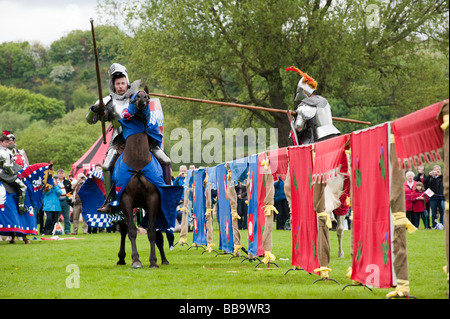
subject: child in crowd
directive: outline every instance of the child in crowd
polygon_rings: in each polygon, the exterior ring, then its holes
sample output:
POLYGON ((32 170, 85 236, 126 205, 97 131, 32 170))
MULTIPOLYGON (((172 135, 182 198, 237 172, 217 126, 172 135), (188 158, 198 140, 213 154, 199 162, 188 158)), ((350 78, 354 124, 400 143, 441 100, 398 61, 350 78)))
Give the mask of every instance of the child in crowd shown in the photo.
POLYGON ((415 227, 419 229, 420 219, 421 217, 423 222, 425 230, 429 228, 427 220, 428 213, 425 208, 425 203, 428 202, 428 197, 425 193, 425 188, 422 182, 416 182, 413 189, 412 196, 413 205, 412 206, 413 211, 412 218, 412 222, 415 227))

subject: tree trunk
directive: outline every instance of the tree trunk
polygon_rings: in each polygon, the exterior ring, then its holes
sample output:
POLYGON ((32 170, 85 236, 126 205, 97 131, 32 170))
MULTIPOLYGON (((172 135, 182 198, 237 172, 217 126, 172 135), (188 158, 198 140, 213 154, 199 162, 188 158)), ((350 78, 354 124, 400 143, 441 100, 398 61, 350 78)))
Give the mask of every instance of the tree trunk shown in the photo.
POLYGON ((274 115, 274 119, 276 126, 278 130, 278 147, 281 148, 286 147, 293 144, 289 144, 290 123, 289 122, 287 114, 285 115, 281 113, 277 113, 275 114, 274 115))
POLYGON ((287 114, 288 107, 284 100, 283 92, 284 92, 282 80, 278 70, 270 73, 266 78, 269 88, 269 93, 270 103, 272 107, 283 110, 286 110, 286 114, 280 113, 272 113, 273 118, 275 123, 275 126, 278 130, 278 147, 280 148, 288 146, 289 139, 290 125, 287 114))

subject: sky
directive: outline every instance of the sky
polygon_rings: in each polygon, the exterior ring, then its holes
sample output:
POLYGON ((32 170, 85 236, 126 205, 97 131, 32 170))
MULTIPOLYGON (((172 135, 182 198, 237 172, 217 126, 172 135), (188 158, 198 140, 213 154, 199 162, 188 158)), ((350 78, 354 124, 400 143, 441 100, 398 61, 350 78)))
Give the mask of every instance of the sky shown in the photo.
POLYGON ((14 41, 40 42, 46 46, 66 35, 73 30, 90 30, 90 17, 94 18, 94 25, 98 25, 98 16, 96 12, 97 0, 0 0, 0 43, 14 41))

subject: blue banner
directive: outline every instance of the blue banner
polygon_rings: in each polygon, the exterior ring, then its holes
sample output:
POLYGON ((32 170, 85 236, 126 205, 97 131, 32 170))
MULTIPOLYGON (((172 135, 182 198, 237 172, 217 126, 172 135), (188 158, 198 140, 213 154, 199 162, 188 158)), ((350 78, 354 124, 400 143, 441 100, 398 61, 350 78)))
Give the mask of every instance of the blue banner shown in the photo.
POLYGON ((16 193, 8 194, 4 186, 0 181, 0 234, 5 235, 11 235, 12 231, 19 235, 21 234, 26 235, 37 235, 37 224, 35 214, 35 210, 29 200, 25 199, 27 207, 24 213, 19 214, 18 209, 18 198, 16 193))
POLYGON ((226 196, 227 180, 226 182, 227 175, 227 171, 224 164, 216 166, 217 200, 217 214, 219 222, 220 240, 219 249, 224 251, 228 253, 232 253, 234 248, 233 243, 233 235, 232 222, 231 209, 230 204, 226 196))
POLYGON ((200 245, 206 245, 206 223, 205 219, 206 205, 205 188, 204 190, 203 183, 206 175, 205 173, 205 169, 198 169, 193 172, 193 243, 200 245))
POLYGON ((108 228, 112 226, 117 222, 123 219, 123 215, 122 212, 118 212, 111 214, 98 213, 97 209, 101 207, 105 199, 103 191, 102 192, 103 180, 93 176, 88 178, 85 182, 81 187, 78 193, 82 202, 82 214, 84 219, 89 226, 95 228, 108 228))

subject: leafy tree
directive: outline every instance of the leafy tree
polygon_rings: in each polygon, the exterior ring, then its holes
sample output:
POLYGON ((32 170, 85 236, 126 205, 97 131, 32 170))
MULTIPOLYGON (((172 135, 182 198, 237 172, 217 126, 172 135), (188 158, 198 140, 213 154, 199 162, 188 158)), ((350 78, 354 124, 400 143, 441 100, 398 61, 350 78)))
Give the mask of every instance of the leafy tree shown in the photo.
POLYGON ((60 83, 63 82, 68 79, 72 76, 74 72, 74 68, 69 64, 65 64, 67 65, 58 65, 54 66, 50 74, 50 78, 56 83, 60 83))
POLYGON ((27 42, 7 42, 0 44, 0 84, 23 86, 28 82, 32 82, 35 78, 37 69, 41 67, 46 58, 44 48, 38 44, 31 45, 27 42))
MULTIPOLYGON (((282 109, 292 108, 294 92, 299 78, 297 74, 283 72, 286 67, 295 65, 315 78, 319 84, 318 93, 331 100, 342 101, 348 109, 370 109, 372 113, 389 106, 391 117, 398 116, 448 97, 448 0, 438 0, 375 2, 369 1, 308 1, 288 0, 250 1, 188 0, 132 2, 103 0, 102 8, 121 8, 129 18, 129 29, 135 33, 127 46, 134 75, 156 86, 170 94, 200 97, 282 109)), ((289 127, 286 116, 282 114, 252 111, 245 113, 247 119, 254 115, 262 123, 279 129, 279 146, 286 146, 289 127)), ((210 107, 198 105, 194 108, 204 115, 210 107)), ((348 112, 362 116, 365 112, 348 112)), ((107 16, 115 13, 106 11, 107 16)))
POLYGON ((91 35, 89 31, 74 30, 70 32, 67 36, 63 37, 59 40, 55 41, 50 45, 49 56, 53 63, 65 63, 69 62, 73 65, 77 65, 87 61, 92 60, 92 53, 91 49, 92 45, 92 39, 91 35))
POLYGON ((10 88, 0 85, 0 112, 5 111, 12 111, 21 114, 25 113, 30 115, 30 120, 45 120, 49 122, 55 119, 62 117, 65 112, 64 102, 55 99, 46 97, 40 94, 35 94, 31 93, 27 90, 23 89, 10 88))
POLYGON ((15 112, 9 111, 0 112, 0 132, 3 132, 3 130, 7 130, 13 132, 17 140, 19 137, 20 139, 21 131, 27 128, 31 122, 29 114, 20 114, 15 112))
POLYGON ((88 106, 95 104, 94 103, 98 97, 96 94, 89 92, 86 86, 87 85, 82 84, 72 93, 72 98, 75 108, 79 108, 82 107, 86 110, 88 106))
POLYGON ((31 163, 48 162, 52 159, 55 164, 55 168, 62 168, 67 172, 70 170, 71 166, 82 154, 88 150, 101 134, 101 130, 100 125, 88 125, 85 120, 86 110, 82 109, 78 109, 69 113, 63 118, 58 120, 51 126, 42 122, 36 122, 32 124, 23 132, 21 137, 18 141, 18 145, 22 148, 24 148, 31 163))

